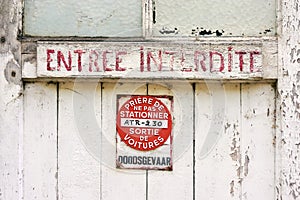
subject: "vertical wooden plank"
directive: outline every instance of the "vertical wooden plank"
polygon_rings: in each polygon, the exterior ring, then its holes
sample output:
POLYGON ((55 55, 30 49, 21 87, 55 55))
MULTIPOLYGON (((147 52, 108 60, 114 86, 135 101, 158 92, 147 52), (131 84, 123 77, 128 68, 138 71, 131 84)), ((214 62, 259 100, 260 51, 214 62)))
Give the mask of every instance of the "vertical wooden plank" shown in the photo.
MULTIPOLYGON (((5 53, 6 49, 2 49, 3 45, 0 47, 0 124, 0 199, 18 199, 23 197, 22 190, 23 185, 22 176, 23 160, 22 155, 23 129, 22 131, 23 117, 23 109, 22 104, 23 100, 22 95, 22 83, 20 79, 20 74, 19 67, 11 52, 5 53), (14 78, 12 75, 12 71, 14 71, 14 78)), ((3 11, 13 9, 11 5, 7 2, 0 6, 3 11)), ((1 11, 0 16, 3 23, 9 16, 3 16, 1 11)))
POLYGON ((140 199, 146 199, 146 173, 144 170, 140 170, 116 169, 116 106, 117 99, 116 98, 117 94, 136 94, 145 95, 147 89, 146 84, 140 83, 103 83, 102 116, 102 150, 101 181, 101 189, 102 194, 101 199, 106 200, 113 200, 121 198, 125 200, 140 199))
MULTIPOLYGON (((0 71, 0 199, 17 199, 22 197, 22 166, 23 162, 22 157, 22 137, 22 126, 23 122, 22 109, 22 86, 9 83, 7 83, 2 73, 0 71)), ((0 53, 0 60, 3 61, 3 57, 0 53)))
POLYGON ((59 92, 59 103, 58 126, 58 185, 59 199, 62 200, 87 199, 92 200, 96 200, 100 199, 100 171, 99 154, 97 154, 97 149, 100 153, 101 142, 100 138, 101 132, 100 108, 101 96, 101 89, 99 83, 90 82, 70 83, 60 83, 59 92))
POLYGON ((240 88, 239 84, 233 84, 209 83, 196 84, 195 103, 195 186, 195 190, 196 199, 239 199, 240 195, 240 140, 241 136, 240 127, 240 88))
MULTIPOLYGON (((22 164, 23 160, 20 154, 19 148, 22 149, 22 144, 21 146, 22 138, 22 111, 22 99, 21 95, 22 91, 22 86, 14 83, 8 83, 5 79, 4 74, 4 70, 0 70, 0 199, 18 199, 22 194, 22 188, 20 187, 22 184, 22 164)), ((11 56, 0 54, 0 61, 5 65, 9 63, 9 59, 12 59, 11 56)))
POLYGON ((56 200, 57 195, 56 191, 57 185, 57 89, 56 84, 41 83, 37 82, 38 83, 28 83, 25 85, 24 102, 24 144, 23 150, 24 154, 24 199, 56 200))
POLYGON ((279 21, 281 26, 281 33, 279 33, 278 42, 279 51, 278 54, 279 68, 278 87, 280 108, 280 114, 281 126, 280 131, 281 135, 278 141, 280 144, 281 165, 280 180, 276 186, 281 189, 278 191, 278 198, 283 200, 296 199, 300 199, 300 169, 299 165, 300 143, 300 136, 299 132, 300 128, 300 98, 299 94, 300 82, 300 67, 299 69, 300 58, 299 54, 300 50, 300 25, 299 27, 300 19, 300 7, 299 0, 280 0, 280 8, 282 9, 281 18, 279 21))
POLYGON ((241 170, 242 184, 242 199, 262 199, 274 199, 275 165, 274 167, 275 159, 275 146, 274 142, 275 138, 275 91, 271 84, 242 84, 242 92, 241 96, 242 100, 242 144, 242 166, 241 170))
POLYGON ((173 171, 148 171, 148 199, 153 200, 158 199, 162 200, 173 199, 193 199, 193 90, 192 85, 186 82, 168 82, 168 84, 163 83, 149 84, 148 91, 148 95, 168 95, 173 96, 173 128, 172 132, 173 136, 173 171))
POLYGON ((23 103, 22 92, 21 67, 19 66, 21 59, 20 42, 17 37, 21 29, 22 15, 22 1, 1 1, 0 24, 0 34, 1 38, 0 51, 0 127, 0 199, 23 199, 23 175, 22 170, 23 166, 22 149, 22 136, 23 112, 22 101, 23 103))

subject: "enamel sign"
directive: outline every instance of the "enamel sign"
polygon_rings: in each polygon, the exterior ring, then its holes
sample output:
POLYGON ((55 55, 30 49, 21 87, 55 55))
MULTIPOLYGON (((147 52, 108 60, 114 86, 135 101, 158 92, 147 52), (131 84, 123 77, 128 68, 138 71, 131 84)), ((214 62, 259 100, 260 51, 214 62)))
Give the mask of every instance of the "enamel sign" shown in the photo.
POLYGON ((170 110, 172 109, 172 97, 150 96, 141 96, 137 95, 131 96, 122 96, 122 95, 117 98, 117 104, 118 106, 116 122, 117 142, 117 156, 116 160, 118 168, 147 169, 157 169, 172 170, 172 157, 171 153, 172 147, 172 115, 170 110))

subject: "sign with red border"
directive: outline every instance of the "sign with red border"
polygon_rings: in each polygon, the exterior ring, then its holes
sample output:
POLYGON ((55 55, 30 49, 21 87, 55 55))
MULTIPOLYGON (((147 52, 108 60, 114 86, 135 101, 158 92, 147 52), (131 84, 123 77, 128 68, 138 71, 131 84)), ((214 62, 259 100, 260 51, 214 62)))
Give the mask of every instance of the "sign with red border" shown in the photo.
POLYGON ((166 169, 170 170, 172 167, 171 152, 172 130, 172 115, 170 111, 172 108, 172 97, 160 96, 138 95, 131 96, 123 95, 119 95, 117 102, 118 107, 116 120, 117 142, 117 168, 131 168, 154 169, 166 169))

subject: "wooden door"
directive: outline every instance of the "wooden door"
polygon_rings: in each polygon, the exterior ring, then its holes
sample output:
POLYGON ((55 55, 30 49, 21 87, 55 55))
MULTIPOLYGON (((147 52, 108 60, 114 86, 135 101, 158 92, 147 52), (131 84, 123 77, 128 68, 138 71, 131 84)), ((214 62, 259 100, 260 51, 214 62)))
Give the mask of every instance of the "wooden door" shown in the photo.
POLYGON ((154 83, 134 82, 113 82, 109 83, 87 82, 45 83, 41 82, 29 83, 25 84, 24 116, 24 199, 47 199, 74 200, 87 199, 91 200, 128 199, 240 199, 274 199, 275 177, 275 90, 271 83, 231 83, 209 82, 198 83, 163 81, 154 83), (118 94, 161 95, 173 96, 174 103, 173 114, 173 159, 173 171, 138 170, 116 169, 116 98, 118 94))

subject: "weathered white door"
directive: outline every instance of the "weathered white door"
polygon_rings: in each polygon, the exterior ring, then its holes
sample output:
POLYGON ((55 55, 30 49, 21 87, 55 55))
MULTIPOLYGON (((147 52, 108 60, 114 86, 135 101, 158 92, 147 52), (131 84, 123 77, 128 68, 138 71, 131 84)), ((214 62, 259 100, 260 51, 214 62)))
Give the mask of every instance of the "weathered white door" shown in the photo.
POLYGON ((231 83, 209 82, 197 83, 164 81, 147 83, 143 82, 113 82, 109 83, 76 81, 72 82, 48 83, 42 82, 26 83, 25 87, 24 110, 24 199, 57 199, 64 200, 95 199, 114 200, 119 198, 126 199, 253 199, 273 199, 275 195, 274 189, 275 177, 275 89, 271 83, 231 83), (173 171, 138 170, 116 169, 116 98, 118 94, 161 95, 173 96, 174 103, 173 114, 173 171))
POLYGON ((242 84, 238 83, 226 84, 196 84, 195 125, 195 191, 196 199, 274 199, 274 185, 275 179, 274 174, 275 148, 274 144, 275 136, 275 91, 271 84, 242 84))

